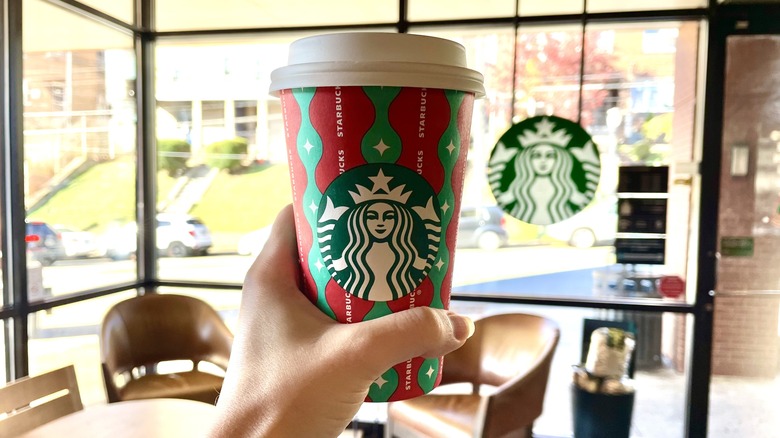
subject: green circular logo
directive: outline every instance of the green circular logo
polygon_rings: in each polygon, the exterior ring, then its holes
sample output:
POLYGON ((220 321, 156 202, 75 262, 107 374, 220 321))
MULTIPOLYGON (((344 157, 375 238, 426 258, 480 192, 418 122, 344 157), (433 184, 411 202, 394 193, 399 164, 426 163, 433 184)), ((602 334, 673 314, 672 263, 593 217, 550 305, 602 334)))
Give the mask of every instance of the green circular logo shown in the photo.
POLYGON ((581 210, 593 199, 600 177, 600 163, 599 152, 590 135, 577 123, 555 116, 536 116, 514 125, 502 135, 492 153, 488 165, 488 177, 492 191, 499 205, 508 213, 519 220, 536 225, 548 225, 567 219, 581 210))
POLYGON ((350 170, 336 178, 327 188, 320 202, 316 235, 324 262, 330 274, 340 286, 353 295, 372 301, 388 301, 397 299, 410 293, 423 281, 430 269, 438 251, 442 236, 440 205, 433 189, 424 179, 412 170, 393 164, 367 164, 350 170))

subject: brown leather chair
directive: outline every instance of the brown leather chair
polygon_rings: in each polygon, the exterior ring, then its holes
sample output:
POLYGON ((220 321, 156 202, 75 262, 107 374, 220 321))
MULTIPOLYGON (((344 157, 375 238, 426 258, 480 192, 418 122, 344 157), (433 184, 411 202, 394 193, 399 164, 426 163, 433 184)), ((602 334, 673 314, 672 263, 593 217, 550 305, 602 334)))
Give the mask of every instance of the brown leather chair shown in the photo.
MULTIPOLYGON (((476 333, 459 349, 445 356, 441 385, 466 382, 471 384, 472 393, 458 394, 433 394, 389 404, 386 437, 531 437, 533 422, 541 413, 553 354, 559 339, 559 329, 555 323, 540 316, 516 313, 490 316, 475 322, 476 333), (487 395, 480 395, 481 384, 496 387, 487 395)), ((445 387, 433 392, 444 392, 445 387)))
POLYGON ((223 377, 197 369, 200 362, 210 362, 225 370, 228 364, 233 336, 216 311, 206 303, 193 297, 164 294, 147 294, 118 303, 108 311, 102 323, 100 344, 103 375, 109 402, 154 398, 183 398, 214 404, 222 385, 223 377), (179 360, 192 361, 192 370, 167 374, 157 374, 158 363, 179 360))

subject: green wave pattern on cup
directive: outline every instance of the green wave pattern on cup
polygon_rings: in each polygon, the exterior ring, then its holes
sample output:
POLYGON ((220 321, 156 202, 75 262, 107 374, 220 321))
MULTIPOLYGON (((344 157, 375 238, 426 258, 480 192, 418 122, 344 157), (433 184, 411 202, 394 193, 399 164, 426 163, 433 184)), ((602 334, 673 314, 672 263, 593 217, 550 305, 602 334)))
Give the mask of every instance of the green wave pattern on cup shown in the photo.
MULTIPOLYGON (((313 235, 317 236, 317 220, 316 213, 322 194, 316 184, 315 174, 316 168, 323 155, 321 138, 313 126, 309 116, 309 107, 314 96, 316 88, 300 88, 291 90, 293 95, 301 110, 301 125, 297 139, 297 151, 306 171, 307 179, 307 184, 302 201, 306 219, 311 229, 313 235)), ((317 307, 334 319, 335 315, 326 300, 325 289, 330 278, 322 276, 313 276, 317 286, 317 307)), ((318 266, 324 265, 321 259, 321 253, 319 244, 315 238, 311 246, 308 259, 310 272, 318 272, 318 266)))

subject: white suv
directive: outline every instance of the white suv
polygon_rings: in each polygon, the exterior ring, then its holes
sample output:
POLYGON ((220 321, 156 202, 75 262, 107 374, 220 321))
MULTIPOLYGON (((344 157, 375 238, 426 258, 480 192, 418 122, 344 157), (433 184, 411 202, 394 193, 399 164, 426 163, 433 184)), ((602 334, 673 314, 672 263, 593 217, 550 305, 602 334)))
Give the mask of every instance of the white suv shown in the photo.
POLYGON ((192 255, 204 255, 212 245, 211 235, 206 226, 198 219, 186 214, 161 213, 157 215, 157 248, 164 254, 174 257, 180 257, 192 255))
MULTIPOLYGON (((198 219, 187 214, 165 213, 158 213, 157 218, 157 231, 156 236, 157 248, 161 255, 166 255, 174 257, 180 257, 206 254, 212 245, 211 235, 206 226, 198 219)), ((136 253, 136 240, 137 228, 135 222, 111 227, 104 237, 107 257, 117 260, 128 259, 136 253)))

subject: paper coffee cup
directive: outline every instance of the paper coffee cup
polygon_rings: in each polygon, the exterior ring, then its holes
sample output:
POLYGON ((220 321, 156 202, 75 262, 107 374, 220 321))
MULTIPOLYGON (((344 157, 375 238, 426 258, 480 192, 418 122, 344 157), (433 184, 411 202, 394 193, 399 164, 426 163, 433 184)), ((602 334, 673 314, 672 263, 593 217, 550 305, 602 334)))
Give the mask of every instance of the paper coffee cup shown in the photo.
MULTIPOLYGON (((423 36, 386 33, 347 33, 310 37, 291 43, 288 65, 272 72, 271 92, 281 97, 289 163, 303 288, 310 300, 322 311, 342 323, 354 323, 421 306, 448 308, 456 235, 474 97, 483 95, 482 75, 466 67, 465 48, 451 41, 423 36)), ((372 384, 366 401, 384 402, 410 398, 430 392, 441 380, 442 358, 413 358, 390 369, 372 384)))

